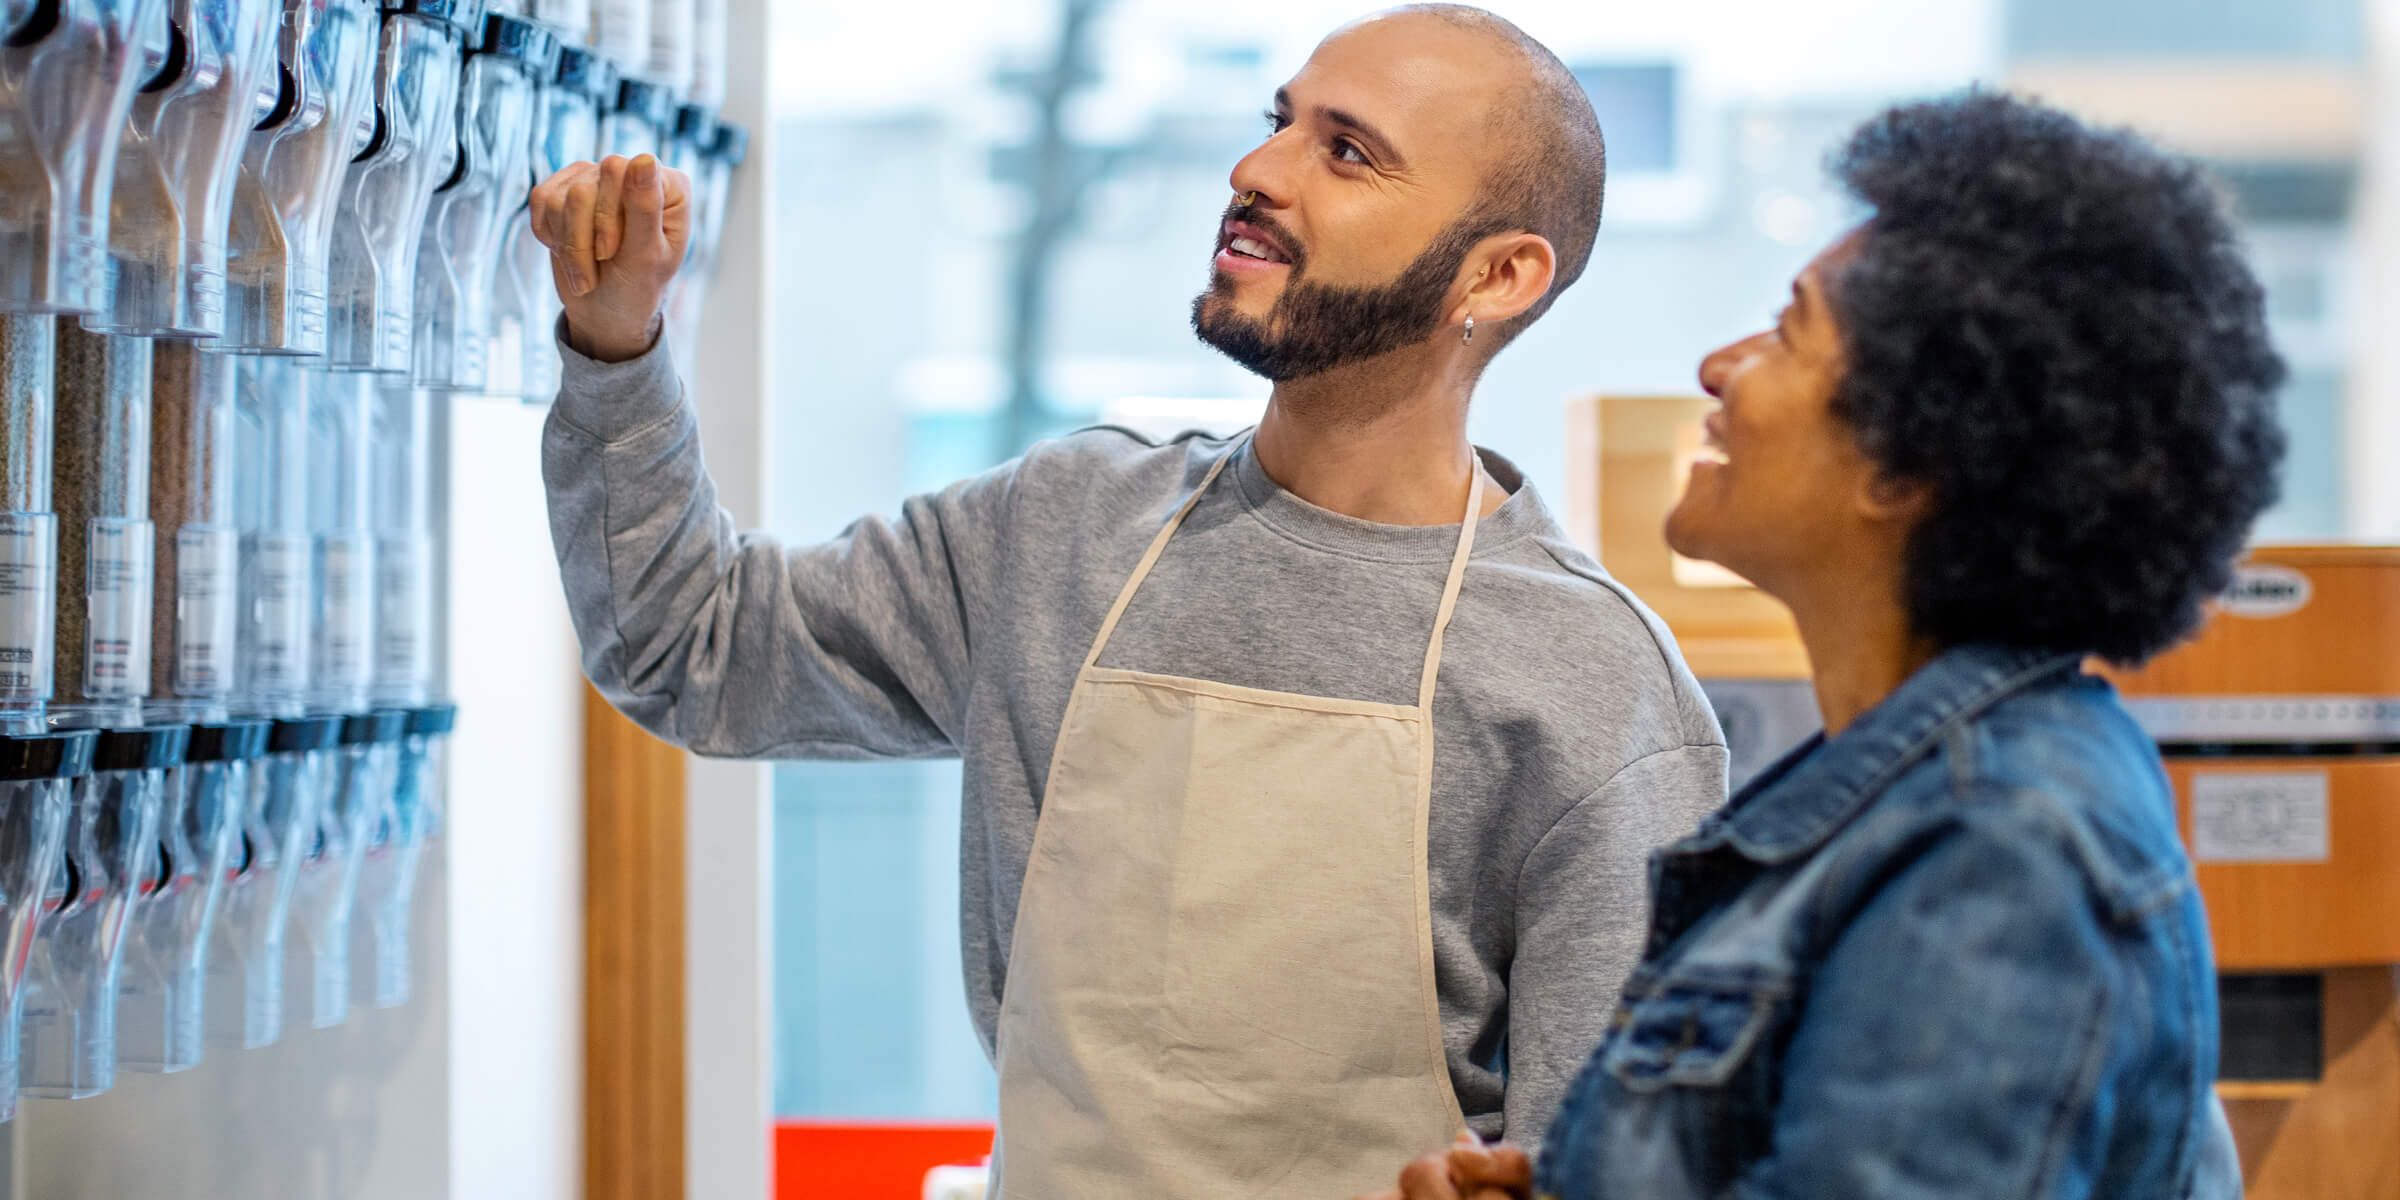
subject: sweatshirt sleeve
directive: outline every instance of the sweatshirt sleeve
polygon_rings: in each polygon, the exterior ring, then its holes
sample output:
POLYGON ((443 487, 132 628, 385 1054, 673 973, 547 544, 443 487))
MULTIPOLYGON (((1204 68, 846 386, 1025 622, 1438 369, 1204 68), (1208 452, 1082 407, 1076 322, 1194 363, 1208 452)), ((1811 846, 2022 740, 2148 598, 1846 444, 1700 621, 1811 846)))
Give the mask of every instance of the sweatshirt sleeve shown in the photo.
POLYGON ((555 552, 587 675, 610 702, 653 734, 699 753, 715 756, 856 759, 939 756, 956 752, 964 721, 976 609, 994 591, 1014 477, 1010 466, 906 502, 896 519, 868 518, 821 546, 787 547, 759 534, 738 534, 718 502, 699 445, 697 422, 663 340, 640 359, 603 365, 559 343, 564 365, 561 393, 544 429, 542 461, 555 552))
POLYGON ((1676 746, 1633 760, 1563 815, 1528 855, 1518 889, 1517 944, 1510 974, 1505 1136, 1526 1146, 1538 1145, 1571 1083, 1602 1037, 1626 979, 1640 960, 1649 923, 1649 861, 1655 849, 1690 835, 1725 799, 1729 755, 1722 744, 1676 746))

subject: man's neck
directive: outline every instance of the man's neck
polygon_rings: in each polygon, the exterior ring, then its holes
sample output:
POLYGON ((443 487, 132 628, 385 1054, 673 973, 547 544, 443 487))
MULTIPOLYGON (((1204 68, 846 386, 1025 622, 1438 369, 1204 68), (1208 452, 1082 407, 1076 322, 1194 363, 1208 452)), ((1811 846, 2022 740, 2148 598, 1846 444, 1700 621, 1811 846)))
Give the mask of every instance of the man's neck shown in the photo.
MULTIPOLYGON (((1458 524, 1477 463, 1464 428, 1474 380, 1443 364, 1428 364, 1419 353, 1403 352, 1276 386, 1253 443, 1261 467, 1279 487, 1318 507, 1373 523, 1426 526, 1458 524)), ((1487 515, 1507 500, 1505 491, 1487 482, 1482 512, 1487 515)))
POLYGON ((1812 667, 1814 688, 1827 736, 1838 735, 1939 655, 1939 647, 1913 629, 1905 608, 1902 572, 1897 562, 1875 561, 1839 567, 1819 566, 1806 581, 1768 589, 1792 609, 1812 667))

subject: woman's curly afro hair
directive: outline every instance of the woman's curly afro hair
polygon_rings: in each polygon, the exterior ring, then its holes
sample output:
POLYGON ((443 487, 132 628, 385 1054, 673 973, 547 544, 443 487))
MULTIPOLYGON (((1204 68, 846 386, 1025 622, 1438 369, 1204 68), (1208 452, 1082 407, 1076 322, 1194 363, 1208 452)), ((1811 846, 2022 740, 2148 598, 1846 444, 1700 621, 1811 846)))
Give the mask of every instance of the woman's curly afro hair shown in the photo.
POLYGON ((1831 162, 1837 180, 1872 209, 1857 255, 1833 274, 1828 291, 1844 331, 1847 369, 1833 406, 1884 470, 1929 485, 1933 506, 1906 551, 1906 606, 1917 629, 1943 646, 1983 642, 2086 653, 2131 666, 2170 646, 2198 626, 2204 602, 2224 589, 2254 519, 2275 501, 2285 441, 2274 408, 2285 370, 2266 333, 2261 292, 2219 198, 2197 167, 2126 132, 2093 130, 2062 112, 2002 95, 1981 91, 1893 108, 1863 125, 1831 162))

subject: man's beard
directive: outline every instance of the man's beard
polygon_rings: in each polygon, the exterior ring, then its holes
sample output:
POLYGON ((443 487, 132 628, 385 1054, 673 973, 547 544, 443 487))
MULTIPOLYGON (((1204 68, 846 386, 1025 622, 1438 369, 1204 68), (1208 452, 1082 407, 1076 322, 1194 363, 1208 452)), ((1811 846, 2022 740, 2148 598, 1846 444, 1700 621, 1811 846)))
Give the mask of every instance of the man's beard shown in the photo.
MULTIPOLYGON (((1381 356, 1430 338, 1441 322, 1448 289, 1467 255, 1480 240, 1500 230, 1491 218, 1472 211, 1435 238, 1393 281, 1379 286, 1356 287, 1308 282, 1304 276, 1306 258, 1283 237, 1294 258, 1286 288, 1265 318, 1251 318, 1233 310, 1231 282, 1218 274, 1192 304, 1192 325, 1199 338, 1254 373, 1278 383, 1311 377, 1349 364, 1381 356)), ((1237 205, 1227 217, 1252 222, 1283 236, 1283 231, 1268 220, 1237 205)))

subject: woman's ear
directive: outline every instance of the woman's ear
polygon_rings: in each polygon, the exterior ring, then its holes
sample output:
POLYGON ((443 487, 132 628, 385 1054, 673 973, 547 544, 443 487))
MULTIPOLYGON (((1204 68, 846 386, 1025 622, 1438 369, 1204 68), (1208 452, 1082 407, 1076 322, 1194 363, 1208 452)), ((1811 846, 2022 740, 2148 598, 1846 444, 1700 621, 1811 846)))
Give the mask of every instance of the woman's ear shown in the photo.
POLYGON ((1871 522, 1912 526, 1925 518, 1932 508, 1932 489, 1928 483, 1877 470, 1868 479, 1857 501, 1857 512, 1871 522))

